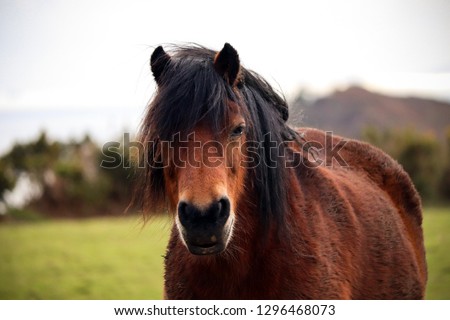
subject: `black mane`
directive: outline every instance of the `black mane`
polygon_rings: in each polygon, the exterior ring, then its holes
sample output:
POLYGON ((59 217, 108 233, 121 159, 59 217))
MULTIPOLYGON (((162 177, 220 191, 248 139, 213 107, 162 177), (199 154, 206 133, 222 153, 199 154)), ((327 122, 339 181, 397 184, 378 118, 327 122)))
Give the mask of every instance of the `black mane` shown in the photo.
MULTIPOLYGON (((214 69, 213 63, 216 52, 199 46, 177 47, 169 51, 171 58, 161 77, 156 94, 150 104, 140 130, 140 141, 147 147, 149 142, 170 141, 176 133, 188 134, 202 120, 210 124, 214 132, 218 132, 226 125, 223 120, 228 119, 227 114, 229 107, 228 102, 233 101, 243 108, 243 114, 248 125, 247 140, 261 143, 258 151, 261 161, 260 165, 255 167, 248 176, 253 181, 259 200, 258 206, 262 222, 266 228, 273 219, 279 224, 284 225, 284 213, 288 211, 287 202, 287 172, 284 168, 284 158, 279 156, 279 150, 273 148, 274 142, 283 150, 286 141, 298 139, 297 134, 287 126, 288 104, 260 75, 241 67, 238 85, 233 88, 214 69)), ((146 167, 142 176, 142 194, 139 198, 145 212, 149 209, 154 212, 167 207, 163 171, 156 162, 146 167)), ((157 148, 149 148, 143 153, 148 155, 149 160, 158 159, 161 151, 157 148)))

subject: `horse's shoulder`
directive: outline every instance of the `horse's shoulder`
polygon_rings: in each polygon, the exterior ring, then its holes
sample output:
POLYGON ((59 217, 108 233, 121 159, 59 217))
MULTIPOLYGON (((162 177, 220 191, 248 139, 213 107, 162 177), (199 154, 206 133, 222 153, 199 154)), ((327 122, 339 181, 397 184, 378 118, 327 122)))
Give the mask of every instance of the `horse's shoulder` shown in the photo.
POLYGON ((380 149, 367 143, 356 140, 344 138, 331 133, 311 128, 302 128, 297 130, 302 136, 306 144, 307 142, 323 147, 321 154, 322 160, 328 160, 330 171, 335 167, 340 168, 345 166, 349 173, 354 172, 361 173, 375 183, 390 196, 397 207, 403 207, 406 211, 411 212, 421 220, 421 203, 420 198, 409 176, 398 162, 380 149))

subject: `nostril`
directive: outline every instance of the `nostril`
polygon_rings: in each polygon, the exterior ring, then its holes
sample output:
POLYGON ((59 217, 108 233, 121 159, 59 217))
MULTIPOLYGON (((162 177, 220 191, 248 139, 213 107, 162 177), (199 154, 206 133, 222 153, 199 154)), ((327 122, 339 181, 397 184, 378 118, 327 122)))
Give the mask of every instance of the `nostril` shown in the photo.
POLYGON ((178 210, 182 212, 184 212, 187 205, 187 203, 183 201, 181 201, 178 206, 178 210))
POLYGON ((181 223, 184 224, 186 223, 189 218, 188 209, 188 205, 186 202, 182 201, 181 201, 178 206, 178 215, 181 223))
POLYGON ((178 211, 180 214, 184 214, 186 211, 187 203, 185 202, 180 202, 178 206, 178 211))
POLYGON ((228 199, 229 198, 222 198, 219 202, 219 217, 224 218, 228 218, 230 211, 230 203, 228 199))

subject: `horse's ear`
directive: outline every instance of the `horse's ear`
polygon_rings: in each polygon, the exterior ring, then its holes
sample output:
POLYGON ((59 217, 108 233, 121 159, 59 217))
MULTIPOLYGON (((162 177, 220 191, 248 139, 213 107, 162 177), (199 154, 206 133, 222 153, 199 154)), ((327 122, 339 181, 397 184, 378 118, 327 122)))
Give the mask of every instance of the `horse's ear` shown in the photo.
POLYGON ((214 61, 214 66, 217 72, 232 86, 236 84, 238 79, 240 68, 240 63, 239 56, 237 52, 229 43, 225 43, 225 44, 222 50, 216 54, 214 61))
POLYGON ((165 69, 169 63, 170 61, 170 57, 164 50, 162 46, 158 46, 154 51, 151 56, 150 62, 151 70, 158 85, 160 85, 162 81, 161 77, 165 69))

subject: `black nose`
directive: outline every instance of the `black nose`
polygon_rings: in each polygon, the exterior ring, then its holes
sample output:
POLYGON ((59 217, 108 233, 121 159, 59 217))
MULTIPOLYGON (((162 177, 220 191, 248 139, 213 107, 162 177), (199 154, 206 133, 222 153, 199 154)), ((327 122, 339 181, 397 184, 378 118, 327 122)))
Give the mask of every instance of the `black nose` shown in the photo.
POLYGON ((181 224, 185 227, 189 229, 194 228, 204 227, 212 225, 217 225, 217 226, 225 224, 225 223, 229 216, 230 210, 230 203, 227 198, 223 198, 218 201, 211 204, 206 210, 202 210, 191 204, 183 201, 179 203, 178 210, 179 217, 181 224))
POLYGON ((206 209, 200 209, 190 203, 182 201, 178 206, 178 213, 180 222, 183 226, 186 232, 185 236, 189 242, 197 246, 211 246, 221 240, 223 228, 230 214, 230 203, 227 198, 223 198, 220 200, 213 203, 206 209))

